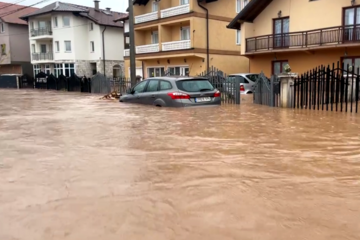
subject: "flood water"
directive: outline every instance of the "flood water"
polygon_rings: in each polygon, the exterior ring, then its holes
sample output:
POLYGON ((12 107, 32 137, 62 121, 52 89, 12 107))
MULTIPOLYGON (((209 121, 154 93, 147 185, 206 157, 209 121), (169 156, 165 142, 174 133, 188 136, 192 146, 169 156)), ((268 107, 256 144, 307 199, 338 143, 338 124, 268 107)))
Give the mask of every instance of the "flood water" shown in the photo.
POLYGON ((121 104, 115 101, 99 100, 99 96, 70 93, 35 91, 0 90, 0 240, 203 240, 329 240, 360 239, 360 114, 340 113, 272 108, 252 104, 247 96, 239 107, 233 105, 210 108, 170 109, 121 104))

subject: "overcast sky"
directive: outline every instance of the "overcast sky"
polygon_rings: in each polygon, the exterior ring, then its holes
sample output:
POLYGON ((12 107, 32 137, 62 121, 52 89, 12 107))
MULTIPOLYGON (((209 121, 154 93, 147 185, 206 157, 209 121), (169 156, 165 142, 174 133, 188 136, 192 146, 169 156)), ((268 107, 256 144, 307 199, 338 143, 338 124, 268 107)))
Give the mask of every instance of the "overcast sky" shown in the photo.
MULTIPOLYGON (((104 9, 108 7, 115 11, 121 12, 125 12, 128 6, 128 0, 100 0, 100 8, 104 9)), ((93 0, 72 0, 74 1, 66 0, 61 0, 61 2, 67 2, 79 5, 82 5, 91 7, 95 6, 93 0)), ((41 1, 42 0, 1 0, 2 2, 15 3, 19 4, 20 5, 31 5, 41 1)), ((49 0, 42 4, 41 4, 34 6, 40 8, 57 1, 53 0, 49 0)))

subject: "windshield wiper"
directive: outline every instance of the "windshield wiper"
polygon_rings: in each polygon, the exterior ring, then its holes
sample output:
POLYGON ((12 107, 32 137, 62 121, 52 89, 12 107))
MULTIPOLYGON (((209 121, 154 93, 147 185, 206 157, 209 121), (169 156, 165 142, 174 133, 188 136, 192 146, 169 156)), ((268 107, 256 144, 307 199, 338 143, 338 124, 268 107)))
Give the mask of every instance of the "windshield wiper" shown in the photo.
POLYGON ((200 89, 199 91, 201 92, 206 91, 212 91, 214 89, 200 89))

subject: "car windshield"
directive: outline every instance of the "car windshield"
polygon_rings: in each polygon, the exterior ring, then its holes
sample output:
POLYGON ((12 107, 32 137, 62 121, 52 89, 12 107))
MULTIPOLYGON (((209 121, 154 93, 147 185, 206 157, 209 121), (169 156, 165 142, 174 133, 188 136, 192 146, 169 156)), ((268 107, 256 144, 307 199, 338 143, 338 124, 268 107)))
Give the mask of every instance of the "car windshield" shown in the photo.
POLYGON ((206 91, 210 91, 214 90, 214 88, 213 86, 208 80, 204 79, 192 79, 190 80, 186 80, 176 81, 176 84, 179 90, 185 91, 188 92, 195 92, 206 91))

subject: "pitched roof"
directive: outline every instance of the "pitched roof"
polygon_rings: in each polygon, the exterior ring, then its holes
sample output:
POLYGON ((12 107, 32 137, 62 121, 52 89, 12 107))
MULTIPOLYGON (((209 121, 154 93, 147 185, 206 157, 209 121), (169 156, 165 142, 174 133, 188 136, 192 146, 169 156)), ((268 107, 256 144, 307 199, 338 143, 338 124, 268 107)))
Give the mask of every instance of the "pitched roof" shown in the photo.
POLYGON ((118 18, 114 20, 115 22, 120 21, 130 20, 129 19, 129 14, 125 14, 127 15, 123 15, 123 16, 118 18))
POLYGON ((128 13, 115 12, 101 9, 97 11, 95 8, 78 5, 72 4, 70 3, 56 2, 53 3, 48 5, 30 14, 25 15, 20 18, 27 21, 29 17, 32 17, 53 12, 70 12, 82 17, 85 17, 91 20, 100 25, 110 26, 115 27, 123 27, 123 23, 113 21, 122 17, 128 13))
POLYGON ((0 2, 0 17, 3 22, 17 24, 27 25, 29 24, 25 21, 19 18, 21 16, 25 14, 28 14, 37 10, 38 8, 24 6, 15 4, 9 3, 0 2))
POLYGON ((246 22, 253 22, 256 17, 273 1, 271 0, 251 0, 245 7, 244 9, 239 12, 235 18, 231 21, 227 27, 227 28, 234 29, 240 29, 241 25, 241 23, 246 22))

